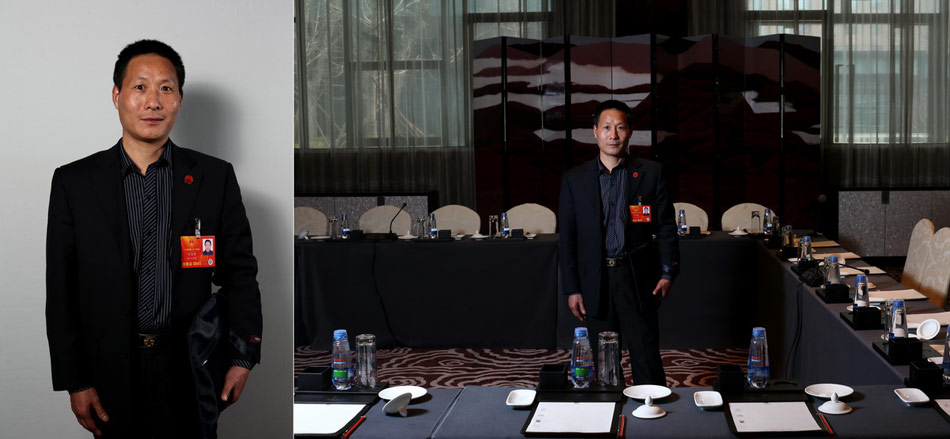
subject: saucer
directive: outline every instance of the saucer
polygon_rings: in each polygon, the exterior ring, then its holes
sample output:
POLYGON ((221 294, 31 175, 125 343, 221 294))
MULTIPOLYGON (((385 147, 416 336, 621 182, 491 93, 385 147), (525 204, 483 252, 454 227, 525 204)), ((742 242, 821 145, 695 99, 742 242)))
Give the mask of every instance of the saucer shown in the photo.
POLYGON ((642 405, 633 411, 632 416, 643 419, 654 419, 662 417, 667 414, 665 410, 653 404, 653 399, 647 395, 644 405, 642 405))
POLYGON ((823 399, 831 399, 832 394, 836 394, 840 398, 845 398, 853 393, 853 388, 844 385, 828 383, 821 383, 819 384, 813 384, 805 388, 805 393, 811 396, 823 399))
POLYGON ((411 394, 411 399, 416 399, 427 394, 427 389, 417 386, 394 386, 396 387, 391 387, 381 390, 378 395, 382 400, 391 400, 402 394, 407 393, 411 394))
POLYGON ((672 391, 667 387, 656 385, 644 384, 642 385, 637 385, 625 388, 623 394, 633 399, 640 400, 646 400, 646 398, 651 397, 654 401, 671 395, 672 391))

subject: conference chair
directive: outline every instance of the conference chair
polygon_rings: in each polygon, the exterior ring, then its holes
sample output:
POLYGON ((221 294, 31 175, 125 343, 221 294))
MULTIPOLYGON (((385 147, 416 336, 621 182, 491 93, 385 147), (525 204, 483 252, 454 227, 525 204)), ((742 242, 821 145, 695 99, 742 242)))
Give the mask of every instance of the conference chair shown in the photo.
POLYGON ((909 288, 919 289, 924 267, 929 255, 930 242, 935 232, 935 226, 929 219, 923 218, 914 226, 907 251, 907 255, 901 278, 901 284, 909 288))
POLYGON ((739 228, 745 229, 751 232, 751 212, 758 211, 764 221, 764 216, 765 206, 755 203, 741 203, 731 207, 723 213, 721 220, 722 231, 733 231, 739 228))
POLYGON ((523 229, 524 233, 547 234, 554 233, 556 229, 557 219, 553 211, 546 207, 535 203, 525 203, 514 207, 507 211, 509 226, 512 229, 523 229))
POLYGON ((919 291, 926 296, 934 304, 942 309, 946 309, 948 289, 950 285, 950 228, 944 227, 937 231, 929 241, 927 261, 924 266, 921 278, 919 291))
POLYGON ((411 215, 403 209, 400 213, 398 207, 385 205, 371 208, 362 214, 359 219, 359 228, 365 233, 388 233, 390 229, 390 223, 392 220, 392 230, 394 234, 401 235, 405 234, 411 230, 411 215))
POLYGON ((678 218, 678 212, 683 209, 687 220, 686 221, 688 226, 699 226, 700 230, 704 232, 708 230, 708 215, 703 209, 693 204, 684 202, 676 202, 674 205, 674 216, 678 218))
POLYGON ((301 206, 294 208, 294 233, 296 237, 301 233, 306 231, 308 235, 315 236, 328 235, 328 220, 325 214, 320 211, 310 207, 301 206))
POLYGON ((453 235, 458 234, 472 235, 479 231, 481 221, 479 215, 473 210, 465 206, 452 204, 441 207, 432 212, 435 217, 437 225, 439 229, 450 229, 453 235))

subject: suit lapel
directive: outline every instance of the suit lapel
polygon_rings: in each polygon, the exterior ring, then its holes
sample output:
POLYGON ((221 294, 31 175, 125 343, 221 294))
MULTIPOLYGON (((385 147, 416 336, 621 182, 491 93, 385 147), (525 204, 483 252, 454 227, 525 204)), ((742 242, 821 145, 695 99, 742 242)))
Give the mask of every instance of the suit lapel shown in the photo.
POLYGON ((90 175, 92 182, 92 189, 98 199, 102 211, 109 225, 122 260, 124 264, 132 270, 131 254, 132 250, 126 207, 119 148, 121 148, 121 141, 113 147, 103 152, 96 161, 100 169, 90 175))
POLYGON ((637 196, 639 187, 644 178, 644 174, 639 160, 632 156, 629 158, 628 173, 627 200, 629 205, 637 204, 637 196))
POLYGON ((589 207, 590 211, 595 212, 599 219, 602 208, 599 181, 599 171, 598 164, 599 158, 596 158, 589 162, 588 171, 587 169, 588 177, 583 180, 588 183, 585 189, 587 193, 585 198, 589 199, 591 204, 589 207))
POLYGON ((200 172, 200 168, 196 167, 197 162, 191 154, 170 142, 172 150, 173 175, 172 180, 172 227, 171 231, 173 267, 178 267, 180 260, 180 246, 177 241, 182 234, 193 234, 193 229, 184 230, 194 218, 191 214, 194 206, 198 191, 201 185, 203 176, 200 172))

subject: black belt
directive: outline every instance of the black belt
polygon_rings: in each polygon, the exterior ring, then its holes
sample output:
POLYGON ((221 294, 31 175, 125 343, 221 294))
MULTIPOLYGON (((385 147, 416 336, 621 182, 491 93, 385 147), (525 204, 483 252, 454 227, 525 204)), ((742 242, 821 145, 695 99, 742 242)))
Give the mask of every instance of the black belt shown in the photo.
POLYGON ((611 257, 605 258, 605 259, 607 267, 614 267, 619 266, 625 262, 627 258, 626 256, 618 256, 620 257, 610 258, 611 257))

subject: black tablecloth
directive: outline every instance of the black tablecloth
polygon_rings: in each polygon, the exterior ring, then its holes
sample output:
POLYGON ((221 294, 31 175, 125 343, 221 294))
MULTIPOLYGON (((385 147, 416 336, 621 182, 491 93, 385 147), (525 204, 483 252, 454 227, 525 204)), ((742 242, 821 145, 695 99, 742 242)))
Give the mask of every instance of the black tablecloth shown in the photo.
POLYGON ((376 334, 378 347, 463 348, 554 348, 557 312, 557 237, 543 235, 533 240, 518 241, 388 242, 331 242, 299 241, 295 247, 295 279, 296 345, 310 345, 319 349, 329 349, 333 329, 346 328, 350 334, 371 333, 376 334))
MULTIPOLYGON (((932 407, 909 407, 902 403, 893 392, 894 386, 855 386, 855 394, 843 400, 855 409, 848 415, 824 415, 838 437, 869 438, 946 438, 950 433, 950 424, 932 407)), ((432 437, 438 439, 524 438, 520 432, 529 414, 528 410, 515 410, 505 405, 504 401, 511 388, 466 387, 449 409, 432 437)), ((645 420, 632 417, 632 411, 642 403, 628 398, 621 411, 627 418, 625 438, 732 438, 723 410, 705 411, 697 408, 693 401, 693 392, 710 389, 694 388, 674 388, 671 396, 655 402, 668 413, 664 418, 645 420)), ((821 401, 812 401, 817 409, 821 401)))

